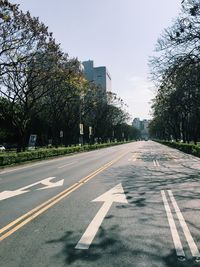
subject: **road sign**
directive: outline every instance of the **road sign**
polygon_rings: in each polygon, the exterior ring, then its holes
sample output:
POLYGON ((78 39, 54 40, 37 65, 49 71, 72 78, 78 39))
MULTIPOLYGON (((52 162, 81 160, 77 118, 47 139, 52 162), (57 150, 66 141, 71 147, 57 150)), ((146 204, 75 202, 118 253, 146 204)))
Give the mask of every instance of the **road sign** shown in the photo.
POLYGON ((92 128, 93 127, 89 126, 89 136, 92 136, 92 128))
POLYGON ((34 149, 35 147, 36 142, 37 138, 37 135, 33 134, 31 134, 29 138, 29 142, 28 147, 30 149, 34 149))
POLYGON ((84 134, 83 129, 83 124, 81 122, 79 125, 80 131, 80 135, 83 135, 84 134))

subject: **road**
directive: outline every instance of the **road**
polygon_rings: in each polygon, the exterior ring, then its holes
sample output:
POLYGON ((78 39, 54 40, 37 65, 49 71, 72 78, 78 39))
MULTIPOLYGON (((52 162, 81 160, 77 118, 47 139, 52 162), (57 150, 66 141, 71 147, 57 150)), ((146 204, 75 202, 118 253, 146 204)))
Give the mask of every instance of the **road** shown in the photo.
POLYGON ((179 267, 183 266, 192 267, 200 266, 200 182, 200 159, 151 141, 141 141, 107 148, 39 162, 6 169, 0 171, 0 266, 5 267, 47 267, 65 266, 80 267, 84 266, 91 267, 131 266, 136 267, 179 267))

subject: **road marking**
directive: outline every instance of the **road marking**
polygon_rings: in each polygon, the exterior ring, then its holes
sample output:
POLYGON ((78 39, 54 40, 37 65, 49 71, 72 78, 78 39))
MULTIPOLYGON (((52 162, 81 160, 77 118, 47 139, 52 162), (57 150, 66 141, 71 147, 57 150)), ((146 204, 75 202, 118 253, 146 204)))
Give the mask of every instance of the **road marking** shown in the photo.
POLYGON ((161 166, 160 165, 158 160, 155 160, 157 167, 161 166))
POLYGON ((167 215, 168 221, 170 228, 174 245, 176 250, 177 256, 183 258, 181 257, 185 258, 185 254, 183 250, 182 243, 181 243, 179 235, 175 224, 171 210, 166 197, 164 190, 161 190, 161 193, 165 209, 167 215))
POLYGON ((153 164, 155 167, 159 167, 160 165, 158 161, 159 160, 153 160, 153 164))
POLYGON ((177 157, 170 152, 169 153, 169 154, 171 158, 172 159, 177 162, 178 161, 179 161, 177 157))
POLYGON ((58 169, 60 169, 73 164, 77 163, 79 161, 73 161, 75 162, 71 162, 64 165, 58 167, 58 169))
POLYGON ((90 246, 96 234, 106 215, 112 205, 113 202, 121 203, 125 203, 128 204, 128 202, 124 193, 123 187, 122 187, 121 183, 119 184, 97 198, 92 201, 95 202, 104 202, 104 203, 91 222, 87 228, 85 232, 77 244, 75 248, 78 249, 88 249, 90 246))
POLYGON ((133 162, 137 160, 138 154, 132 156, 132 160, 133 162))
MULTIPOLYGON (((86 157, 90 157, 92 156, 87 154, 92 153, 90 154, 94 153, 98 151, 100 151, 100 148, 99 150, 91 151, 81 151, 74 155, 75 152, 70 153, 65 155, 60 155, 59 158, 49 159, 50 160, 46 159, 44 161, 37 163, 32 164, 28 163, 27 162, 28 166, 18 167, 7 170, 2 171, 1 170, 0 175, 16 171, 19 171, 25 169, 34 167, 40 165, 44 165, 52 162, 52 163, 63 160, 69 159, 70 156, 70 159, 74 157, 84 157, 84 160, 86 157)), ((102 149, 104 149, 103 147, 102 149)), ((9 166, 8 167, 9 169, 9 166)))
POLYGON ((4 234, 0 237, 0 241, 4 240, 6 238, 31 221, 42 213, 44 212, 64 198, 93 178, 100 173, 118 161, 124 156, 130 152, 125 152, 113 160, 107 163, 95 171, 80 180, 71 186, 45 202, 21 216, 14 220, 4 227, 0 229, 0 234, 4 234))
POLYGON ((186 239, 192 255, 193 257, 200 258, 200 254, 198 249, 193 239, 189 229, 181 212, 175 199, 171 190, 167 190, 173 206, 174 208, 178 218, 181 226, 182 228, 186 239))
POLYGON ((57 177, 51 177, 44 179, 40 181, 34 183, 24 187, 16 189, 17 190, 10 190, 2 191, 0 194, 0 201, 23 194, 31 191, 27 189, 39 184, 41 184, 45 185, 45 187, 37 189, 38 190, 47 189, 56 187, 61 186, 63 185, 64 179, 60 180, 57 182, 51 182, 49 181, 53 179, 57 177))
POLYGON ((66 157, 70 157, 71 158, 79 155, 75 155, 67 154, 69 155, 58 157, 60 158, 54 159, 46 160, 43 162, 35 163, 27 166, 14 168, 9 170, 2 171, 1 170, 0 175, 16 171, 19 171, 25 169, 34 167, 39 165, 43 165, 53 162, 51 163, 58 161, 66 159, 66 157))

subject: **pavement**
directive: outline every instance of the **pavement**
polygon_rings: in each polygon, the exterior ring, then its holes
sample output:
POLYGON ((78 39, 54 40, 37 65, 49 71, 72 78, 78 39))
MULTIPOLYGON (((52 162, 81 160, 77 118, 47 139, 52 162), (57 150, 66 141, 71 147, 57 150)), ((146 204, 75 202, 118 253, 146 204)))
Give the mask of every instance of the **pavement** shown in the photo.
POLYGON ((200 171, 200 159, 152 141, 140 141, 131 143, 54 159, 26 165, 0 170, 0 266, 5 267, 46 267, 67 266, 80 267, 84 266, 93 267, 131 266, 136 267, 193 267, 200 266, 200 185, 199 181, 200 171))

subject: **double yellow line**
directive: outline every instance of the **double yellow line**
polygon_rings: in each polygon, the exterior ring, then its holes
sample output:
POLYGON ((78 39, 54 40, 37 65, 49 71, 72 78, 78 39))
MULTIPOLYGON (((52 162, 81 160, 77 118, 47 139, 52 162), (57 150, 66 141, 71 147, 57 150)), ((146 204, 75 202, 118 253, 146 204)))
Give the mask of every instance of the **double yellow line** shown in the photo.
POLYGON ((119 160, 129 152, 127 152, 120 155, 120 156, 104 165, 98 169, 74 184, 50 199, 21 216, 16 219, 4 227, 0 229, 0 241, 4 240, 6 238, 28 223, 54 205, 77 189, 103 171, 112 165, 119 160))

